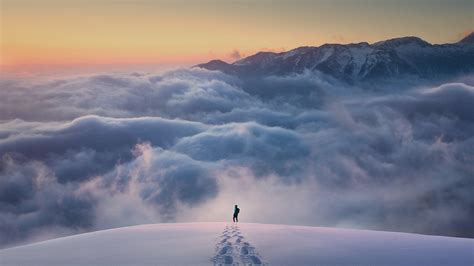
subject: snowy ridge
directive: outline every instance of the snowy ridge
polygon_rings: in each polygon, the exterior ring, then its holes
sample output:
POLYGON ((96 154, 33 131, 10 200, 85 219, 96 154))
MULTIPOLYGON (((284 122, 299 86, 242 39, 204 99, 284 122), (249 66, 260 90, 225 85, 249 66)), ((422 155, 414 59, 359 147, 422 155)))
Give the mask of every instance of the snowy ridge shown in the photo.
POLYGON ((210 70, 218 70, 229 74, 233 74, 243 77, 254 76, 285 75, 304 72, 305 70, 318 71, 347 82, 352 82, 382 79, 392 79, 406 76, 427 79, 457 76, 474 72, 474 46, 469 36, 459 42, 452 44, 433 45, 417 37, 406 37, 387 40, 369 44, 365 42, 352 44, 327 44, 317 47, 300 47, 283 53, 261 52, 229 64, 220 60, 218 65, 214 61, 196 66, 210 70))
POLYGON ((214 265, 370 265, 474 265, 474 239, 420 235, 416 234, 332 228, 282 225, 242 223, 236 224, 222 223, 186 223, 141 225, 100 231, 60 238, 28 245, 0 250, 0 265, 4 266, 11 265, 34 266, 49 265, 214 265))

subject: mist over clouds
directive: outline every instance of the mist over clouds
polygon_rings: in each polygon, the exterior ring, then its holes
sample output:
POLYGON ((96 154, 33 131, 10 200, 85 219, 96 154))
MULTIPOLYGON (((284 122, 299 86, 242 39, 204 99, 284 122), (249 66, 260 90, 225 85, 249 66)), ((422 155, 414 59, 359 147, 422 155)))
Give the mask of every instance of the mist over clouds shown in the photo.
POLYGON ((0 245, 5 246, 62 235, 140 223, 228 220, 234 204, 242 206, 241 221, 351 227, 467 237, 473 237, 474 189, 474 88, 468 76, 459 82, 439 85, 368 90, 345 85, 321 74, 308 72, 298 75, 244 81, 221 73, 195 69, 182 69, 160 74, 140 73, 96 75, 49 80, 1 80, 0 96, 0 245))

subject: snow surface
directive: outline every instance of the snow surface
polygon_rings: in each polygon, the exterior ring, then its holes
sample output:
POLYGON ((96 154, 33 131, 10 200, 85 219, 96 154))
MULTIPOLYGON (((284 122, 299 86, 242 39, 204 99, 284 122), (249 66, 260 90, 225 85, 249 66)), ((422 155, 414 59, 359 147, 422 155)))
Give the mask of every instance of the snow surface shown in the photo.
POLYGON ((316 227, 243 223, 236 225, 229 223, 177 223, 175 224, 154 224, 126 227, 88 233, 55 239, 23 246, 0 250, 0 265, 211 265, 215 264, 242 265, 256 264, 273 265, 474 265, 474 239, 469 239, 389 232, 316 227))

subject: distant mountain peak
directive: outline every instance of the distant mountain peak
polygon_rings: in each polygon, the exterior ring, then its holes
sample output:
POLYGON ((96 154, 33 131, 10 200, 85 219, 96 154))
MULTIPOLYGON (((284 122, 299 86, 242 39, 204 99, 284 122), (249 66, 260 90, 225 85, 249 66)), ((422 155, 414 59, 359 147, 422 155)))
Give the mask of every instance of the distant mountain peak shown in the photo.
POLYGON ((211 65, 219 66, 225 65, 229 64, 224 61, 217 59, 215 59, 210 61, 206 64, 211 65))
POLYGON ((405 37, 395 38, 375 43, 372 45, 379 46, 386 46, 395 47, 405 45, 414 44, 423 47, 430 46, 431 44, 418 37, 414 36, 409 36, 405 37))
POLYGON ((217 70, 225 72, 228 72, 230 68, 231 65, 221 60, 219 60, 215 59, 208 62, 207 63, 199 64, 193 67, 197 67, 204 68, 210 70, 217 70))
POLYGON ((405 77, 427 79, 434 79, 474 73, 474 46, 465 44, 474 42, 474 34, 470 34, 458 44, 433 45, 417 37, 411 36, 391 39, 371 44, 365 42, 346 44, 325 44, 318 47, 305 46, 296 48, 285 52, 259 52, 230 64, 219 60, 215 60, 197 66, 210 70, 218 70, 225 73, 242 77, 284 76, 307 71, 316 71, 346 82, 351 83, 362 81, 382 81, 395 80, 405 77))
POLYGON ((474 44, 474 32, 472 32, 466 36, 457 43, 467 43, 474 44))

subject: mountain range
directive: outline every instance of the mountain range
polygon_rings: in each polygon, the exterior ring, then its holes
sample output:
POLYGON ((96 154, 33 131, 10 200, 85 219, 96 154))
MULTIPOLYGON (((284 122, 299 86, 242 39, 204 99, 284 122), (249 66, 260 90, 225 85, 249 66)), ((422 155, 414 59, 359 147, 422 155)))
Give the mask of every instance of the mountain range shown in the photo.
POLYGON ((220 60, 213 60, 207 63, 196 65, 198 67, 210 70, 217 70, 225 73, 242 77, 281 76, 310 71, 317 71, 331 76, 337 79, 351 83, 355 82, 392 79, 396 79, 404 77, 411 77, 423 79, 444 79, 468 74, 474 72, 474 31, 457 43, 443 44, 432 44, 414 36, 391 39, 370 44, 366 42, 346 44, 325 44, 318 47, 305 46, 284 52, 259 52, 251 56, 241 59, 230 64, 220 60))

